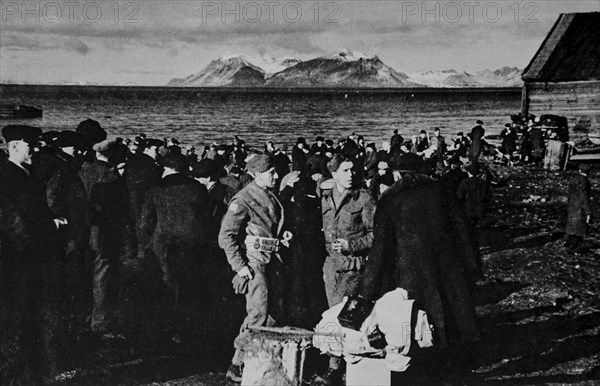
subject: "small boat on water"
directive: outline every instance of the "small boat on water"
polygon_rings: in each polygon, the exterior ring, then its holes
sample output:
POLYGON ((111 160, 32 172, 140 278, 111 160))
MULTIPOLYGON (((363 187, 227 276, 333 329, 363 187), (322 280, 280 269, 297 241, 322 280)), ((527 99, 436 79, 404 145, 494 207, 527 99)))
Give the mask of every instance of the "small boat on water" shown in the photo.
POLYGON ((0 119, 21 119, 38 118, 42 117, 43 113, 42 109, 31 106, 16 104, 0 104, 0 119))

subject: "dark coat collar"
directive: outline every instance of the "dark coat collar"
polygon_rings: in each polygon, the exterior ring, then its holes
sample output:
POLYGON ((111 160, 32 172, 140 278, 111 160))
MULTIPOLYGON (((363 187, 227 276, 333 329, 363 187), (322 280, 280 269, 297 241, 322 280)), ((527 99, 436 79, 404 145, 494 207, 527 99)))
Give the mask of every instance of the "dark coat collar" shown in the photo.
POLYGON ((162 178, 161 183, 162 186, 170 186, 188 184, 196 181, 192 178, 185 174, 181 173, 174 173, 176 174, 171 174, 162 178))

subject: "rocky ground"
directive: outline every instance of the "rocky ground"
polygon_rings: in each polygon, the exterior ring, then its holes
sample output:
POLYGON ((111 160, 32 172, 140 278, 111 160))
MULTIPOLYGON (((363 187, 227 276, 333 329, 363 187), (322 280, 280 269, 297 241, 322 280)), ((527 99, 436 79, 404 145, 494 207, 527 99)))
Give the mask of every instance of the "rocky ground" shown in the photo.
MULTIPOLYGON (((562 233, 566 216, 566 192, 569 173, 543 171, 532 166, 492 166, 497 175, 506 179, 505 185, 494 190, 494 200, 488 216, 479 230, 486 280, 478 285, 478 311, 485 334, 482 344, 458 351, 454 366, 438 373, 447 384, 533 385, 540 384, 600 384, 600 301, 598 294, 600 286, 600 204, 597 199, 600 173, 592 171, 594 218, 598 221, 592 224, 591 235, 586 241, 586 251, 577 255, 569 254, 563 246, 562 233)), ((200 325, 200 333, 189 341, 203 343, 190 346, 148 339, 148 350, 131 349, 129 344, 96 353, 95 365, 64 374, 56 383, 62 385, 228 385, 224 375, 231 351, 229 345, 242 316, 238 311, 225 316, 216 312, 217 307, 197 312, 200 317, 214 323, 200 325)), ((136 347, 145 347, 143 342, 136 347)))

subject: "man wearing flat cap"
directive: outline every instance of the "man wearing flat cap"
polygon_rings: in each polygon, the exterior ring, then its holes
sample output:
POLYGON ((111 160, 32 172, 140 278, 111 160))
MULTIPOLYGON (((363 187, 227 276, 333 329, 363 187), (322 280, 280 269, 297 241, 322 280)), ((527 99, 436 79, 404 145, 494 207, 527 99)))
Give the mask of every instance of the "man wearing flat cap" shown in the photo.
POLYGON ((244 352, 244 342, 247 337, 246 328, 250 326, 271 326, 276 323, 271 314, 268 300, 269 290, 270 270, 279 257, 277 253, 286 242, 281 240, 284 217, 282 205, 272 192, 276 185, 277 175, 271 157, 261 154, 249 156, 247 163, 247 170, 253 176, 254 180, 234 196, 223 219, 219 235, 219 244, 224 251, 231 268, 236 274, 233 281, 236 292, 245 294, 247 315, 242 324, 240 332, 234 343, 236 350, 227 374, 229 378, 235 381, 241 381, 244 352))
POLYGON ((85 188, 91 224, 90 231, 90 248, 93 264, 93 304, 91 320, 91 330, 100 334, 109 333, 109 326, 116 299, 113 291, 110 291, 110 282, 115 278, 118 262, 119 244, 122 232, 115 218, 115 206, 106 201, 108 196, 117 196, 120 176, 115 166, 108 161, 118 150, 118 142, 113 140, 105 140, 93 145, 92 149, 96 153, 93 162, 85 162, 79 171, 79 175, 85 188), (102 190, 107 194, 99 194, 102 190))
POLYGON ((39 139, 41 132, 39 128, 17 125, 11 125, 3 127, 2 134, 7 144, 8 160, 0 162, 0 243, 2 244, 0 260, 0 324, 3 328, 0 332, 0 384, 42 384, 43 377, 53 370, 53 355, 50 349, 51 326, 46 318, 49 314, 45 311, 49 306, 50 292, 46 289, 55 286, 52 272, 56 262, 57 242, 57 228, 66 224, 64 219, 55 219, 46 202, 46 197, 43 184, 30 172, 31 158, 31 149, 39 139), (48 368, 42 367, 44 361, 48 368))
MULTIPOLYGON (((371 303, 377 300, 385 293, 398 287, 408 290, 408 296, 421 304, 435 330, 434 342, 441 348, 453 341, 461 343, 479 339, 480 334, 470 291, 471 287, 470 278, 466 275, 467 257, 472 251, 463 244, 464 220, 451 196, 444 193, 442 185, 425 175, 418 173, 419 163, 400 159, 389 161, 396 181, 380 198, 375 215, 373 244, 358 291, 360 302, 371 303)), ((417 362, 409 368, 421 368, 417 362)))
POLYGON ((208 207, 209 223, 207 231, 207 243, 218 247, 218 237, 221 221, 227 210, 228 205, 235 193, 231 187, 220 182, 219 178, 224 173, 224 169, 219 166, 214 160, 208 159, 204 159, 192 165, 191 175, 198 181, 204 185, 208 192, 209 203, 208 207))

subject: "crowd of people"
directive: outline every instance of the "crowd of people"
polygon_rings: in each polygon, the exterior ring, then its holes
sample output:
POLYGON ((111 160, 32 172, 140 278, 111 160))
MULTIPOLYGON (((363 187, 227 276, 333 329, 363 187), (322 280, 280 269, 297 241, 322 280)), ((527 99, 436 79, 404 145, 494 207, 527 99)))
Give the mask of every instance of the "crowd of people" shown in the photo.
MULTIPOLYGON (((46 131, 30 126, 8 125, 1 130, 8 149, 0 161, 0 289, 2 322, 0 384, 41 384, 61 370, 61 359, 78 335, 86 331, 104 341, 121 337, 114 320, 124 275, 138 300, 155 296, 146 290, 159 291, 167 300, 164 307, 168 336, 177 343, 186 329, 188 306, 224 298, 234 293, 244 295, 247 315, 234 342, 235 352, 226 376, 240 382, 243 369, 244 345, 249 326, 291 325, 313 330, 323 312, 349 295, 369 305, 390 289, 401 287, 421 303, 435 329, 437 346, 477 341, 480 336, 471 296, 476 281, 483 278, 476 229, 490 199, 494 175, 481 160, 485 130, 480 120, 467 136, 460 132, 454 140, 447 140, 439 128, 405 140, 397 131, 379 147, 354 133, 336 143, 320 136, 311 144, 299 137, 292 149, 269 142, 261 150, 251 150, 237 135, 229 145, 209 145, 199 154, 174 139, 150 138, 143 134, 131 139, 110 139, 97 121, 87 119, 74 130, 46 131)), ((328 370, 315 379, 323 384, 333 384, 343 378, 343 359, 331 357, 328 370)), ((511 154, 510 139, 501 151, 511 154)))

